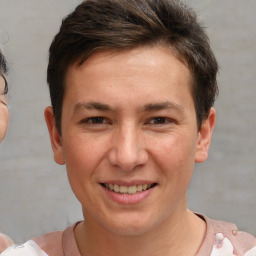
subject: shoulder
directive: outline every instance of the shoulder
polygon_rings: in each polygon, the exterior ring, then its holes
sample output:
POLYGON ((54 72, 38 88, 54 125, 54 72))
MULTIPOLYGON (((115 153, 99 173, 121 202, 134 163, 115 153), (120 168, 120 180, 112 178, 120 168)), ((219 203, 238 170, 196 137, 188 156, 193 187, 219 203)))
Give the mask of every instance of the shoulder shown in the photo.
POLYGON ((0 254, 2 256, 49 256, 32 240, 30 240, 25 243, 21 245, 14 245, 5 250, 4 252, 0 254))
POLYGON ((70 255, 74 256, 76 255, 80 256, 77 248, 73 231, 77 223, 69 227, 64 231, 59 231, 53 232, 40 236, 34 238, 21 245, 14 245, 5 250, 0 256, 64 256, 64 250, 66 255, 70 255))
POLYGON ((221 221, 213 220, 204 216, 203 217, 207 224, 207 231, 204 242, 202 246, 203 251, 211 251, 211 255, 221 256, 230 255, 256 256, 256 238, 252 235, 246 232, 240 231, 235 224, 227 222, 221 221))
POLYGON ((13 245, 13 241, 7 236, 3 234, 0 234, 0 253, 10 246, 13 245))
POLYGON ((63 231, 60 231, 49 233, 45 235, 34 238, 33 239, 33 240, 47 255, 52 256, 63 256, 65 255, 80 256, 80 255, 75 239, 74 231, 75 227, 81 222, 76 222, 78 223, 73 224, 63 231))
POLYGON ((63 255, 62 241, 63 231, 55 231, 57 232, 53 232, 40 236, 36 237, 32 239, 40 248, 50 256, 52 255, 61 256, 63 255))
POLYGON ((62 236, 63 232, 61 231, 57 231, 34 238, 21 245, 14 245, 5 250, 2 254, 0 254, 2 256, 56 256, 63 256, 62 243, 62 236))

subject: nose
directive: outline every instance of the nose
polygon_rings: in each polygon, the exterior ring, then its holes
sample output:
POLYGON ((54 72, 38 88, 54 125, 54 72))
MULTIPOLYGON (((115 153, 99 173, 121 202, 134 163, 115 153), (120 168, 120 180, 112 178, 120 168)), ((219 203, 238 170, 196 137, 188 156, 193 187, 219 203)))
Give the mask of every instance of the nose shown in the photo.
POLYGON ((122 171, 132 171, 137 167, 145 165, 148 160, 148 154, 144 146, 144 141, 140 133, 136 127, 129 126, 131 127, 126 126, 124 129, 120 129, 113 135, 111 148, 108 155, 111 165, 119 167, 122 171))

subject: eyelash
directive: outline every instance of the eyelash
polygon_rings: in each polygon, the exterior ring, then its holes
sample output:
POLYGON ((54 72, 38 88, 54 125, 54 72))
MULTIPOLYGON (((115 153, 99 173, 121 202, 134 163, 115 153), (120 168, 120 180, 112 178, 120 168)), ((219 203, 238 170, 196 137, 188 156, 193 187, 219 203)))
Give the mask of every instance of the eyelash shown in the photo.
POLYGON ((174 120, 170 118, 164 117, 158 116, 160 117, 154 117, 150 119, 149 119, 148 123, 150 124, 159 125, 165 125, 171 123, 175 122, 174 121, 174 120), (154 122, 155 120, 156 122, 156 123, 154 122), (151 122, 153 121, 154 123, 151 122))
POLYGON ((83 123, 87 123, 96 125, 99 124, 103 124, 107 123, 107 122, 106 118, 99 116, 94 116, 96 117, 91 117, 84 120, 83 119, 83 123), (99 121, 104 121, 102 122, 97 122, 99 121))
MULTIPOLYGON (((146 123, 146 124, 153 125, 159 125, 157 126, 166 125, 174 122, 174 120, 170 118, 164 117, 158 116, 160 117, 154 117, 149 119, 146 123)), ((99 116, 94 116, 96 117, 91 117, 86 119, 81 122, 86 123, 94 125, 110 124, 110 123, 106 118, 99 116)))

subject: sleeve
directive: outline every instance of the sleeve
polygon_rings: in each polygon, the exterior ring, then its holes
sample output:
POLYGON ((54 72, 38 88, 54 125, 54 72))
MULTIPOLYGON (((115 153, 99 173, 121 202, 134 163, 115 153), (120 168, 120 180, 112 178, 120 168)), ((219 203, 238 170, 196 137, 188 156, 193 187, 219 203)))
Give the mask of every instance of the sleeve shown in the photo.
POLYGON ((30 240, 25 243, 20 245, 14 245, 8 248, 3 252, 0 255, 1 256, 48 256, 34 241, 30 240))

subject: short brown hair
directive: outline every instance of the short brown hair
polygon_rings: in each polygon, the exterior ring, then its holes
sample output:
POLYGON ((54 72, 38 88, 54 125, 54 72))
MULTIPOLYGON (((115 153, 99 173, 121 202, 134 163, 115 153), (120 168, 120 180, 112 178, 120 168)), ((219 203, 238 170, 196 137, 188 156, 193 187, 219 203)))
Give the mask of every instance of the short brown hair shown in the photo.
POLYGON ((61 115, 63 99, 65 91, 65 77, 68 67, 78 61, 80 66, 91 54, 101 50, 110 50, 121 51, 127 49, 145 45, 151 45, 164 44, 173 49, 177 57, 187 65, 192 75, 193 79, 192 95, 194 99, 195 108, 197 117, 198 126, 200 129, 202 121, 208 117, 210 109, 213 105, 218 91, 216 76, 218 69, 218 64, 210 47, 208 38, 204 30, 198 21, 195 12, 178 0, 85 0, 69 15, 63 20, 59 32, 55 37, 51 45, 49 53, 49 61, 47 79, 49 86, 52 105, 58 130, 61 132, 61 115))

